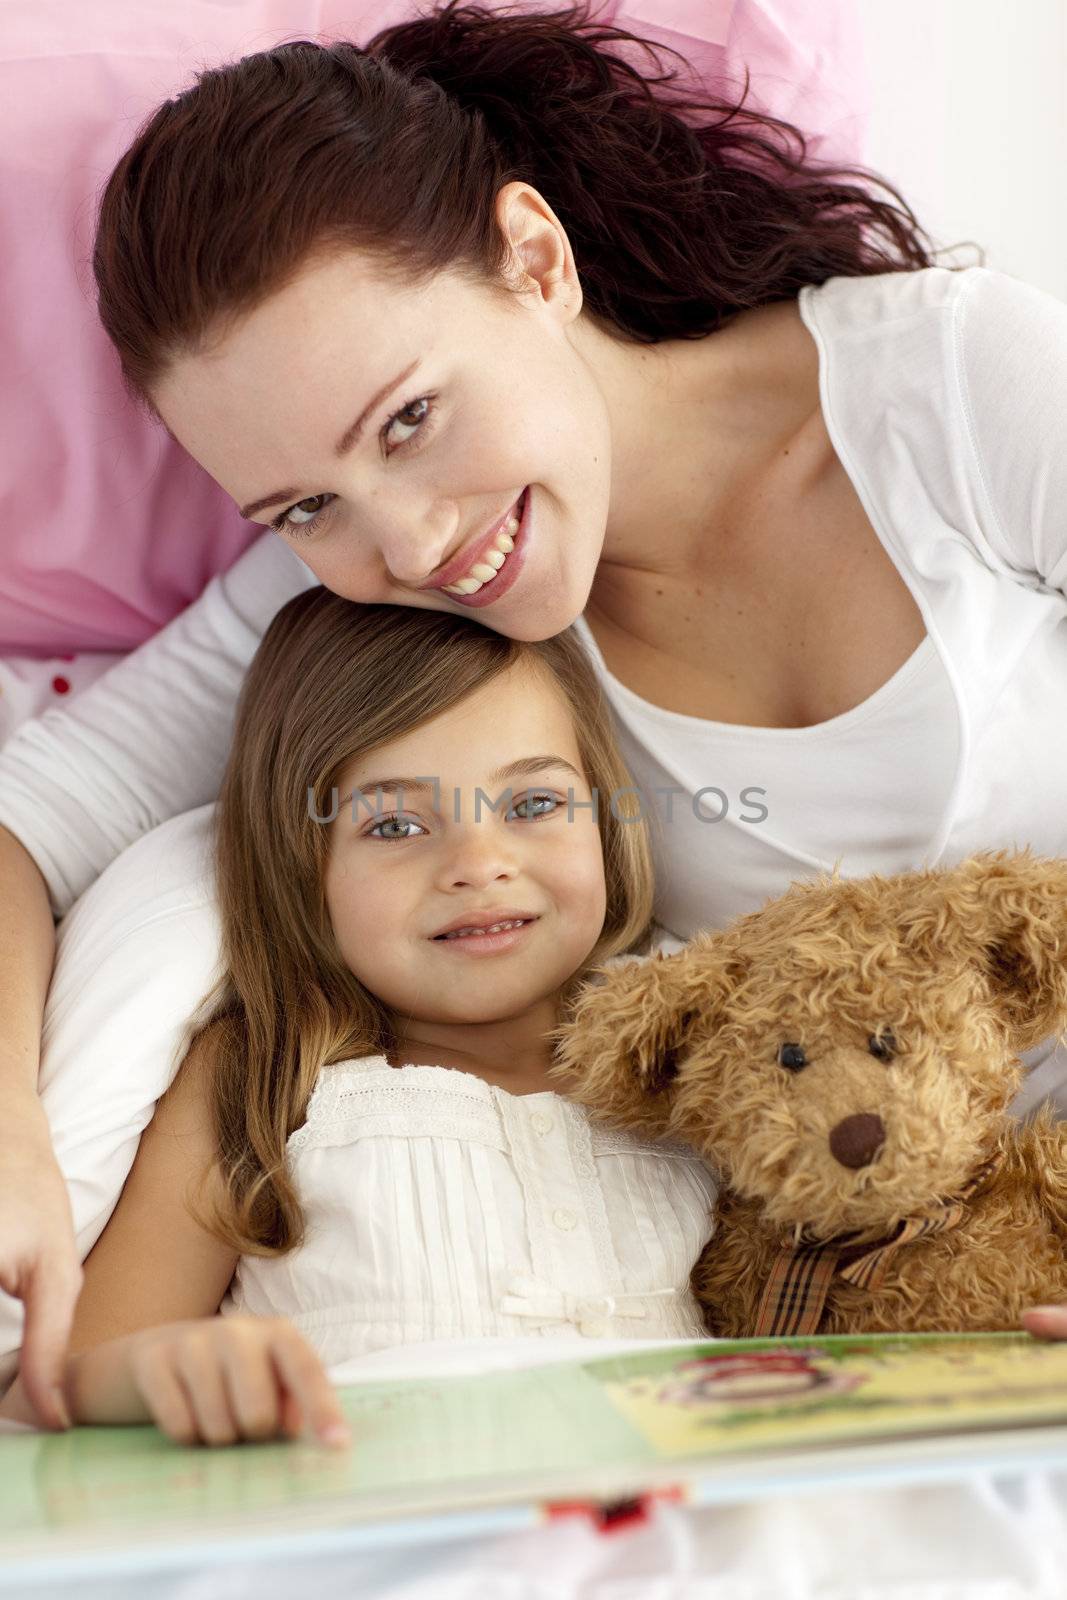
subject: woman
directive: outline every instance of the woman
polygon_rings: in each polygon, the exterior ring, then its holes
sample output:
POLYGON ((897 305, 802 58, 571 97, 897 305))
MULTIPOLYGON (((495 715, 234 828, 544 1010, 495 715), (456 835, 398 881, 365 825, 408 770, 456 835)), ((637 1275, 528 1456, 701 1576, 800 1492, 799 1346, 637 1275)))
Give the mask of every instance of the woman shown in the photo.
POLYGON ((809 169, 796 131, 736 107, 687 100, 603 50, 619 32, 586 24, 580 12, 506 18, 448 7, 433 17, 384 31, 367 49, 291 44, 212 72, 153 116, 106 185, 94 256, 100 311, 130 389, 243 508, 282 536, 260 542, 190 610, 61 714, 27 727, 0 752, 1 876, 16 929, 3 960, 12 996, 0 1061, 17 1092, 0 1147, 0 1180, 17 1196, 2 1284, 33 1296, 35 1325, 66 1330, 78 1267, 34 1275, 63 1234, 65 1198, 24 1073, 36 1050, 57 913, 139 832, 216 794, 238 685, 259 636, 284 600, 317 580, 349 599, 463 610, 513 639, 543 639, 576 621, 614 707, 624 757, 659 825, 657 920, 683 937, 758 903, 797 876, 840 860, 850 873, 958 859, 978 847, 1017 842, 1064 854, 1067 828, 1055 795, 1067 772, 1057 733, 1067 695, 1066 504, 1067 307, 996 273, 935 268, 912 212, 852 174, 809 169))

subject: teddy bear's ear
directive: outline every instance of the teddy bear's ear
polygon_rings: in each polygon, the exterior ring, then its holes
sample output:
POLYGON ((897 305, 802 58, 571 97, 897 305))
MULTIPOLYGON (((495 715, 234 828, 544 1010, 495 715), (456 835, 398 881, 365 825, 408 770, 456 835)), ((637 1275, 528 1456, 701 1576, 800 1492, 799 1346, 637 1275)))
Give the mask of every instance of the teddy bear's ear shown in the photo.
POLYGON ((952 924, 971 944, 970 958, 978 961, 986 975, 1014 1053, 1022 1053, 1052 1035, 1067 1032, 1067 860, 1035 856, 1028 847, 1021 851, 986 852, 970 857, 949 873, 948 904, 952 924))
POLYGON ((715 937, 707 934, 673 955, 657 954, 648 959, 629 960, 597 970, 575 998, 568 1022, 556 1032, 556 1066, 551 1070, 566 1094, 607 1122, 661 1131, 671 1118, 671 1086, 693 1030, 712 1021, 723 992, 726 960, 716 952, 715 937))

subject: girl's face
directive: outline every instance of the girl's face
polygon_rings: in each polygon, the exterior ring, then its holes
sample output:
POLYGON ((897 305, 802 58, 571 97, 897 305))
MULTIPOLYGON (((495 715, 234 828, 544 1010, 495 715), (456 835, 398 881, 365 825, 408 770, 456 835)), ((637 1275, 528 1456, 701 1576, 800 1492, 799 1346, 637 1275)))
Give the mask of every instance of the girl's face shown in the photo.
POLYGON ((504 297, 449 272, 418 288, 404 286, 357 252, 314 264, 231 330, 213 350, 176 361, 153 397, 171 432, 253 520, 275 528, 325 586, 349 599, 448 610, 476 609, 478 621, 518 640, 542 640, 567 628, 585 607, 603 545, 610 497, 610 428, 605 397, 575 338, 581 296, 566 235, 538 193, 515 182, 502 189, 497 212, 513 244, 514 273, 529 277, 529 293, 504 297))
POLYGON ((405 1018, 447 1027, 516 1019, 554 996, 588 956, 600 936, 607 909, 601 842, 568 707, 552 677, 538 664, 520 660, 443 715, 351 763, 338 784, 339 815, 331 822, 324 894, 341 956, 354 975, 395 1014, 401 1027, 405 1018), (445 938, 444 931, 522 919, 524 926, 504 934, 445 938))

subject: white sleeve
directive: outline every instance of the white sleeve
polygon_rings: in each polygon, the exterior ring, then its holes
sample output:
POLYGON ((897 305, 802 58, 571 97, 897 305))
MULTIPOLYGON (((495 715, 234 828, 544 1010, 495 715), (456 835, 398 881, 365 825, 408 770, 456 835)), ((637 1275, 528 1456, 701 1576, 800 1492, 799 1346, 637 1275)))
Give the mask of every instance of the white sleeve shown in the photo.
POLYGON ((956 360, 968 436, 978 473, 983 529, 994 555, 1026 584, 1067 593, 1067 302, 1001 272, 972 268, 960 308, 956 360))
POLYGON ((196 601, 72 701, 22 725, 0 749, 0 822, 21 840, 47 881, 54 916, 63 916, 73 902, 121 851, 150 829, 217 796, 230 743, 237 698, 250 660, 274 615, 292 596, 318 584, 313 574, 276 534, 265 534, 224 573, 213 578, 196 601))

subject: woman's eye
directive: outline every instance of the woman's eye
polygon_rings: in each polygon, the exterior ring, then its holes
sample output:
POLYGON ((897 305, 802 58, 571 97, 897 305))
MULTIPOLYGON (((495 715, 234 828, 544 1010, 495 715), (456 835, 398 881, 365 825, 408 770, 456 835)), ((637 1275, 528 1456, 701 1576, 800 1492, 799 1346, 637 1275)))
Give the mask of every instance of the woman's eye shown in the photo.
POLYGON ((540 794, 526 796, 514 804, 509 815, 519 814, 523 820, 531 820, 537 816, 551 815, 551 810, 558 807, 559 802, 554 795, 540 794), (541 809, 534 811, 521 809, 542 805, 552 809, 541 809))
POLYGON ((432 397, 425 396, 411 400, 393 413, 384 426, 382 432, 383 439, 387 439, 396 423, 400 422, 401 427, 410 427, 412 432, 409 436, 401 439, 397 447, 401 449, 409 443, 414 434, 426 421, 432 409, 432 397), (407 422, 401 421, 405 414, 419 412, 419 414, 407 422), (424 408, 420 413, 419 408, 424 408))
MULTIPOLYGON (((397 454, 413 441, 416 433, 428 434, 429 430, 425 426, 434 409, 435 395, 414 398, 394 412, 382 428, 382 439, 386 441, 396 423, 411 430, 410 434, 400 440, 395 449, 387 454, 397 454), (400 419, 411 413, 418 413, 405 422, 400 419)), ((319 531, 327 519, 328 507, 309 515, 307 521, 293 520, 293 513, 300 513, 309 501, 333 502, 337 496, 325 493, 310 496, 288 508, 271 521, 269 525, 277 532, 300 538, 319 531)))
POLYGON ((806 1054, 802 1046, 796 1043, 784 1043, 779 1048, 777 1055, 777 1063, 789 1071, 798 1071, 802 1069, 808 1064, 806 1054))
POLYGON ((305 537, 320 528, 327 518, 329 509, 323 509, 311 515, 306 522, 294 522, 290 520, 293 513, 298 512, 311 500, 334 500, 334 496, 323 494, 308 497, 290 507, 270 522, 270 526, 277 532, 297 537, 305 537))
POLYGON ((869 1052, 879 1060, 889 1060, 897 1053, 898 1047, 897 1042, 890 1029, 880 1029, 878 1033, 870 1036, 868 1046, 869 1052))
POLYGON ((421 825, 412 818, 402 816, 397 814, 382 818, 367 830, 366 837, 377 837, 386 840, 399 840, 414 837, 414 833, 387 831, 383 833, 378 833, 378 829, 392 830, 394 826, 402 829, 411 828, 420 829, 421 825))

